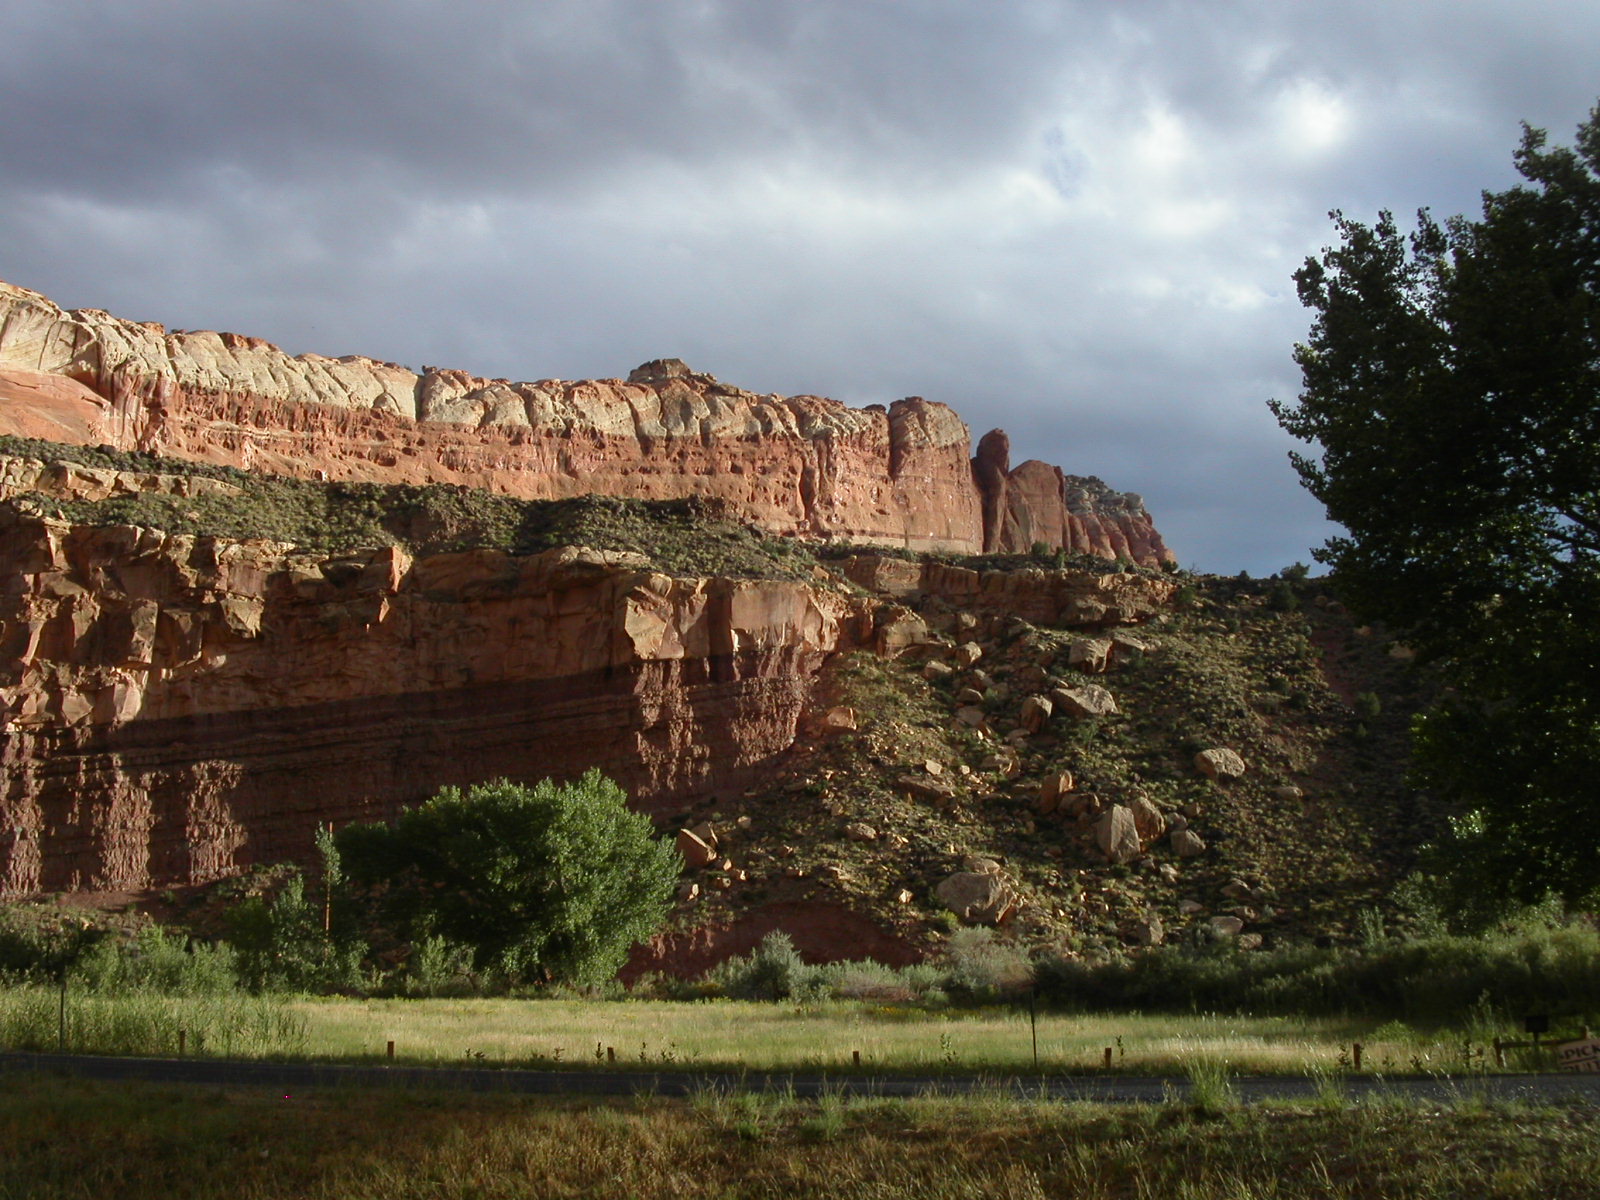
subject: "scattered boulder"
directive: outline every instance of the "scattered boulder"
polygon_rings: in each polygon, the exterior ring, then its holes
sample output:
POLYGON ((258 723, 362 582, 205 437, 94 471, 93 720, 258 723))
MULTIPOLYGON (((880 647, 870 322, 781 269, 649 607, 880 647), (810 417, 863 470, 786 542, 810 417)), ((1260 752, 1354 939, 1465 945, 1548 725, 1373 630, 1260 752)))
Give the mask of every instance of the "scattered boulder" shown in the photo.
POLYGON ((1167 819, 1160 809, 1146 797, 1138 797, 1130 806, 1139 839, 1143 846, 1149 846, 1167 832, 1167 819))
POLYGON ((1273 788, 1270 794, 1276 800, 1287 803, 1295 802, 1303 799, 1305 794, 1299 786, 1285 785, 1273 788))
POLYGON ((1186 828, 1172 832, 1170 841, 1173 851, 1181 858, 1191 858, 1202 854, 1206 849, 1206 842, 1191 830, 1186 828))
POLYGON ((999 862, 991 858, 983 856, 969 855, 962 860, 962 870, 975 873, 999 875, 1003 873, 1003 868, 999 862))
POLYGON ((699 869, 711 865, 717 858, 715 849, 695 833, 686 829, 679 829, 676 839, 676 846, 688 869, 699 869))
POLYGON ((1114 697, 1106 688, 1096 685, 1085 685, 1073 688, 1057 688, 1050 693, 1050 700, 1062 709, 1065 714, 1077 718, 1097 717, 1117 714, 1119 710, 1114 697))
POLYGON ((958 690, 955 697, 957 704, 963 706, 980 706, 984 698, 984 693, 976 688, 968 686, 958 690))
POLYGON ((969 641, 961 644, 956 648, 954 655, 957 664, 963 668, 972 668, 983 656, 984 652, 982 647, 976 642, 969 641))
POLYGON ((1140 856, 1142 850, 1133 812, 1129 807, 1114 804, 1093 826, 1094 844, 1112 864, 1124 864, 1140 856))
POLYGON ((1210 918, 1208 927, 1214 937, 1221 938, 1228 938, 1235 937, 1241 933, 1244 927, 1244 923, 1239 917, 1223 915, 1210 918))
POLYGON ((931 639, 926 622, 919 616, 907 610, 898 609, 878 626, 875 637, 877 653, 883 657, 896 657, 910 647, 926 644, 931 639))
POLYGON ((1074 778, 1070 771, 1060 771, 1046 775, 1041 783, 1040 794, 1040 799, 1058 799, 1074 789, 1074 778))
POLYGON ((897 785, 913 797, 931 801, 940 806, 946 806, 954 802, 956 795, 956 788, 950 783, 941 779, 902 774, 896 781, 897 785))
POLYGON ((1036 664, 1028 664, 1017 671, 1013 678, 1017 685, 1028 690, 1037 691, 1048 690, 1052 684, 1051 677, 1043 666, 1036 664))
POLYGON ((1246 772, 1246 765, 1243 760, 1235 751, 1225 748, 1214 748, 1199 752, 1194 759, 1194 765, 1200 773, 1213 780, 1237 779, 1246 772))
POLYGON ((987 716, 983 709, 975 706, 965 706, 956 710, 956 718, 963 723, 974 728, 981 728, 986 724, 987 716))
POLYGON ((1110 636, 1114 654, 1125 654, 1129 655, 1140 654, 1155 649, 1155 644, 1124 630, 1115 630, 1110 636))
POLYGON ((924 664, 921 672, 924 678, 930 682, 939 683, 949 678, 955 673, 954 669, 950 664, 939 659, 931 659, 924 664))
POLYGON ((1030 695, 1023 700, 1020 713, 1020 720, 1024 729, 1031 734, 1039 732, 1050 719, 1054 707, 1051 699, 1038 695, 1030 695))
POLYGON ((816 721, 817 730, 825 735, 854 731, 858 728, 855 709, 845 706, 838 706, 827 709, 816 721))
POLYGON ((845 826, 844 833, 849 840, 861 842, 867 842, 876 841, 879 835, 877 830, 872 826, 863 822, 853 822, 845 826))
POLYGON ((1248 951, 1260 949, 1263 944, 1263 936, 1257 932, 1240 933, 1235 941, 1240 950, 1248 951))
POLYGON ((1164 927, 1159 917, 1154 914, 1150 914, 1135 923, 1132 931, 1135 942, 1142 946, 1154 946, 1161 945, 1164 941, 1164 927))
POLYGON ((963 871, 950 876, 937 886, 935 894, 937 899, 964 921, 977 924, 996 925, 1007 919, 1015 909, 1016 902, 1011 889, 1004 876, 998 873, 963 871))
POLYGON ((1085 673, 1104 673, 1109 666, 1112 644, 1110 639, 1077 639, 1068 646, 1067 656, 1069 665, 1085 673))

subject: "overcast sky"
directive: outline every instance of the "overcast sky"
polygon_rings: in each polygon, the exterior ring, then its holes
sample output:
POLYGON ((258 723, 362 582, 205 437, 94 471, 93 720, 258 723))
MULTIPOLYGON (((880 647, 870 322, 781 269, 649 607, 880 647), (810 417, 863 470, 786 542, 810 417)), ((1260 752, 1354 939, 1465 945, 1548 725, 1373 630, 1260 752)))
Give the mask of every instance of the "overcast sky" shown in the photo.
POLYGON ((130 318, 261 335, 293 352, 351 353, 522 379, 608 377, 666 355, 755 391, 826 394, 859 406, 915 394, 956 406, 977 436, 998 425, 1011 433, 1014 462, 1033 456, 1142 494, 1183 566, 1263 574, 1303 559, 1330 531, 1298 483, 1265 402, 1297 393, 1291 348, 1308 328, 1289 275, 1331 237, 1327 211, 1476 211, 1479 191, 1512 183, 1511 156, 1524 118, 1565 144, 1600 96, 1600 5, 1591 0, 1335 0, 1031 2, 1020 0, 583 0, 576 2, 8 0, 0 64, 0 276, 73 307, 101 307, 130 318))

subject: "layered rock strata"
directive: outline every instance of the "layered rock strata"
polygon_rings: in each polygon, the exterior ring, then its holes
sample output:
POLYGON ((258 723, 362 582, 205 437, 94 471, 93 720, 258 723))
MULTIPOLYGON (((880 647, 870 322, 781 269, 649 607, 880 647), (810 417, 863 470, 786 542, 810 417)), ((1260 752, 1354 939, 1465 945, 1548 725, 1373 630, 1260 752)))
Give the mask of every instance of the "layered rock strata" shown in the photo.
POLYGON ((916 397, 858 410, 818 396, 761 395, 724 384, 673 359, 646 364, 624 380, 512 382, 427 366, 421 371, 361 357, 290 356, 263 340, 225 333, 187 332, 123 320, 97 310, 65 311, 38 293, 0 282, 0 433, 133 449, 309 478, 461 483, 527 498, 558 498, 589 493, 656 499, 693 494, 724 499, 743 518, 775 533, 958 552, 1030 550, 1035 544, 1155 565, 1171 558, 1138 498, 1031 460, 1011 469, 1006 435, 994 430, 969 460, 970 432, 951 408, 916 397))
POLYGON ((647 807, 671 806, 682 795, 741 786, 791 742, 824 656, 871 637, 869 604, 808 583, 673 578, 648 571, 636 557, 565 548, 525 559, 485 550, 410 559, 396 547, 328 561, 295 554, 279 543, 174 536, 134 527, 77 527, 0 507, 0 717, 0 892, 136 889, 212 879, 253 863, 308 858, 317 825, 386 817, 448 784, 575 775, 594 765, 621 782, 647 807))
MULTIPOLYGON (((638 556, 567 547, 524 558, 486 549, 413 558, 397 546, 333 558, 302 554, 279 542, 176 535, 130 526, 80 526, 31 514, 23 500, 0 508, 0 893, 131 890, 212 880, 254 863, 309 858, 318 825, 388 817, 440 788, 492 778, 572 777, 594 765, 626 786, 645 810, 674 811, 686 800, 747 787, 796 741, 818 672, 830 654, 861 647, 892 655, 934 636, 901 601, 941 601, 1052 624, 1102 624, 1144 619, 1166 600, 1166 579, 1051 571, 981 572, 866 555, 845 562, 841 572, 874 595, 851 595, 824 582, 674 578, 654 571, 638 556)), ((186 478, 97 471, 60 477, 42 463, 0 462, 0 485, 54 486, 64 494, 186 486, 186 478)))

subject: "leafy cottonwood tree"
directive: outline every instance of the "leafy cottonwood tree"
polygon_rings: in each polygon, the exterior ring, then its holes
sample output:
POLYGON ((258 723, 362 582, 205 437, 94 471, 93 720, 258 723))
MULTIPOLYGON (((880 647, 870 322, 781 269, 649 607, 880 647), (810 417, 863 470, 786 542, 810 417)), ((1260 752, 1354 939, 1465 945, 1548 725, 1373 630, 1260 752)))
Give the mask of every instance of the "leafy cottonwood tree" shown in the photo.
POLYGON ((634 943, 655 933, 666 913, 682 860, 669 842, 655 839, 649 819, 628 809, 622 789, 593 769, 576 782, 561 785, 546 779, 531 787, 499 780, 461 790, 447 787, 420 806, 403 812, 394 824, 350 825, 337 838, 344 871, 354 885, 381 888, 385 910, 416 940, 435 935, 472 948, 477 967, 502 971, 512 979, 542 979, 583 984, 600 982, 614 975, 634 943))
POLYGON ((1284 429, 1320 448, 1320 456, 1293 455, 1303 482, 1345 530, 1316 554, 1335 570, 1341 592, 1357 613, 1395 625, 1451 686, 1442 704, 1417 722, 1416 781, 1461 802, 1464 815, 1447 858, 1462 892, 1527 902, 1552 889, 1574 901, 1600 888, 1600 473, 1600 114, 1599 107, 1579 129, 1574 148, 1549 148, 1544 132, 1526 128, 1514 161, 1526 183, 1483 197, 1481 218, 1436 222, 1424 211, 1406 234, 1386 211, 1371 228, 1333 213, 1341 244, 1308 261, 1295 277, 1301 300, 1316 313, 1308 342, 1295 349, 1305 385, 1297 404, 1271 406, 1284 429))

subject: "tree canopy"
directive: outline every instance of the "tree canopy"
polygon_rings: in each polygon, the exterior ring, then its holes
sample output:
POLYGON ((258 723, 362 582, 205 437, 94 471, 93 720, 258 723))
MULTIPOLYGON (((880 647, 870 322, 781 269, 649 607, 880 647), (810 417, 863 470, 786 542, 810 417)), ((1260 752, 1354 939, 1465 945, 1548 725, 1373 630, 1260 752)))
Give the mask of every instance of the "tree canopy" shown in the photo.
POLYGON ((1600 787, 1594 780, 1600 757, 1600 110, 1596 108, 1570 148, 1549 146, 1544 132, 1526 127, 1514 161, 1525 183, 1483 196, 1481 216, 1436 222, 1425 210, 1407 232, 1385 211, 1371 227, 1332 213, 1340 241, 1295 273, 1301 301, 1315 313, 1308 341, 1295 349, 1304 384, 1296 405, 1272 404, 1281 426, 1316 449, 1293 457, 1302 481, 1346 532, 1318 551, 1353 610, 1396 627, 1450 685, 1441 704, 1418 721, 1415 780, 1462 805, 1451 860, 1465 891, 1529 901, 1552 889, 1574 901, 1600 888, 1600 787))
POLYGON ((681 861, 672 843, 654 838, 649 818, 628 810, 624 791, 593 769, 574 783, 544 781, 529 787, 502 779, 461 790, 447 787, 421 805, 403 812, 394 824, 351 825, 337 838, 344 871, 352 884, 379 891, 384 909, 416 940, 435 935, 472 948, 475 965, 504 972, 508 977, 588 984, 611 978, 634 943, 653 934, 666 914, 681 861))

